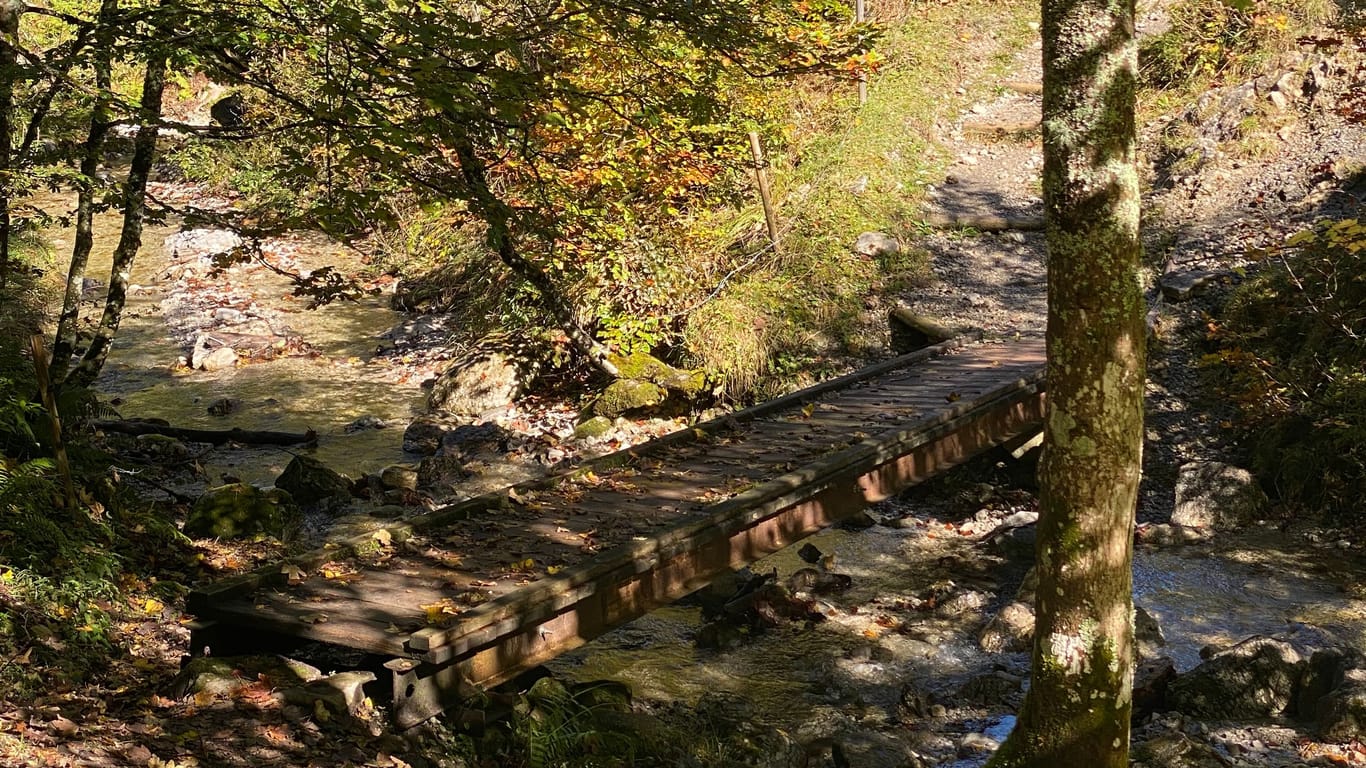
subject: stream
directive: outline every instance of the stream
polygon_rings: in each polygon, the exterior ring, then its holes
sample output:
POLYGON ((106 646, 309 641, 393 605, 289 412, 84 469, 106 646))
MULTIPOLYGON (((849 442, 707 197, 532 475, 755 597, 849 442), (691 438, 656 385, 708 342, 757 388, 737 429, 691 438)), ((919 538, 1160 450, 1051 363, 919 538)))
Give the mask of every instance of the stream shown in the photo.
MULTIPOLYGON (((186 239, 173 223, 147 227, 130 280, 129 296, 119 331, 96 387, 124 418, 161 418, 178 428, 316 431, 319 440, 311 455, 352 478, 411 457, 402 453, 402 429, 425 407, 421 380, 433 374, 379 353, 412 321, 390 308, 386 292, 308 310, 306 299, 292 297, 292 282, 261 264, 245 263, 228 267, 221 277, 212 278, 204 250, 185 252, 186 239), (225 329, 272 330, 304 350, 212 371, 192 370, 177 360, 189 354, 197 332, 225 329)), ((320 235, 298 233, 262 241, 263 253, 275 265, 302 273, 325 265, 352 274, 364 267, 357 253, 320 235)), ((235 447, 215 449, 199 458, 212 484, 226 474, 260 485, 270 485, 293 456, 279 448, 235 447)), ((113 212, 97 216, 94 248, 86 275, 96 301, 83 302, 83 316, 98 316, 121 218, 113 212)), ((59 264, 70 251, 70 229, 48 234, 59 264)), ((71 207, 69 198, 34 201, 55 211, 71 207)))

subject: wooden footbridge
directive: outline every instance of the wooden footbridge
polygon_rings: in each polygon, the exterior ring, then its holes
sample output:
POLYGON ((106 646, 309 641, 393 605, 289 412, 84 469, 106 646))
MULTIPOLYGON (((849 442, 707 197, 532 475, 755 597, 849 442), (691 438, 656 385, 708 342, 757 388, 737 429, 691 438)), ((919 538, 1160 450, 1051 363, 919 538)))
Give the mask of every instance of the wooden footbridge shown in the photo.
POLYGON ((703 586, 722 572, 742 567, 1042 422, 1044 343, 1030 339, 996 343, 946 342, 575 467, 548 479, 462 502, 250 574, 222 581, 190 594, 188 609, 198 617, 191 640, 193 652, 229 655, 313 640, 361 651, 372 661, 399 726, 411 726, 465 700, 478 687, 491 687, 703 586))

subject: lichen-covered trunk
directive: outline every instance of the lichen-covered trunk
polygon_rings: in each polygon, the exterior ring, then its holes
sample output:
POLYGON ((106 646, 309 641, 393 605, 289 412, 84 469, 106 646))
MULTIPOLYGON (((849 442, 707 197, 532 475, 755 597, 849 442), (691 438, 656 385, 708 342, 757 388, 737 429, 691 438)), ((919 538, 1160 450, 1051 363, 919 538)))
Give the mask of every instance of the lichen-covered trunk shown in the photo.
POLYGON ((68 372, 64 384, 87 388, 94 383, 105 361, 118 329, 125 304, 132 265, 140 248, 146 208, 146 191, 148 179, 155 157, 166 71, 166 55, 162 52, 152 53, 147 61, 138 113, 139 124, 124 191, 123 222, 120 237, 113 254, 113 261, 104 310, 90 345, 75 368, 68 372))
POLYGON ((1044 170, 1043 183, 1048 251, 1048 406, 1043 457, 1040 466, 1041 508, 1037 542, 1039 582, 1031 685, 1014 731, 991 761, 992 767, 1052 768, 1067 765, 1114 768, 1128 765, 1133 663, 1132 622, 1132 531, 1140 469, 1145 366, 1143 308, 1139 277, 1139 192, 1135 158, 1134 108, 1136 61, 1133 0, 1043 0, 1044 95, 1043 100, 1044 170))

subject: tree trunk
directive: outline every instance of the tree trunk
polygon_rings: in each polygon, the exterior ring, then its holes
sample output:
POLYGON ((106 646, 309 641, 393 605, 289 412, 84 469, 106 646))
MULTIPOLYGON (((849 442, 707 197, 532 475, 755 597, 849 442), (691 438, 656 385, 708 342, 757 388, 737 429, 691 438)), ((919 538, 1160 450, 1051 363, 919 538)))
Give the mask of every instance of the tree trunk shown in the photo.
POLYGON ((18 28, 21 15, 26 7, 23 3, 12 0, 0 0, 0 290, 7 286, 11 260, 10 241, 12 230, 11 205, 13 162, 14 93, 18 71, 18 28))
POLYGON ((620 373, 609 359, 611 352, 596 340, 577 320, 573 306, 544 271, 524 257, 516 246, 510 225, 511 218, 508 206, 493 193, 488 184, 485 166, 467 139, 460 139, 456 141, 455 153, 470 193, 472 209, 486 221, 488 245, 512 271, 531 285, 540 295, 547 309, 578 351, 602 372, 614 378, 620 373))
POLYGON ((147 62, 138 114, 139 124, 124 193, 123 224, 119 241, 115 248, 104 312, 91 344, 77 366, 65 377, 68 385, 90 387, 100 372, 120 323, 133 262, 140 248, 146 205, 146 187, 156 151, 166 70, 165 52, 153 52, 147 62))
POLYGON ((83 279, 93 247, 93 221, 98 169, 106 137, 110 128, 109 111, 113 50, 107 34, 118 6, 118 0, 103 0, 97 21, 98 49, 93 64, 97 94, 91 112, 88 132, 79 167, 78 195, 73 246, 61 311, 54 341, 51 377, 54 382, 63 382, 76 346, 83 279))
POLYGON ((1048 247, 1048 409, 1040 470, 1041 506, 1037 545, 1039 583, 1031 685, 1014 731, 988 765, 1039 768, 1067 765, 1112 768, 1128 766, 1133 665, 1131 574, 1132 538, 1142 444, 1143 389, 1145 374, 1143 303, 1138 272, 1141 249, 1138 234, 1140 201, 1135 156, 1134 102, 1136 67, 1133 0, 1043 0, 1044 101, 1043 105, 1045 229, 1048 247))

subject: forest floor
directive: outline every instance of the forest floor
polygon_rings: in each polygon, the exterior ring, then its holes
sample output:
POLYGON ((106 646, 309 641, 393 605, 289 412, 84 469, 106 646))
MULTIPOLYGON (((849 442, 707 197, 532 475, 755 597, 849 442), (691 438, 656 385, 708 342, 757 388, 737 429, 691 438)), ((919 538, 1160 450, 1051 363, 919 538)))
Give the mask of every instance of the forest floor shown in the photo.
MULTIPOLYGON (((1139 520, 1154 525, 1170 517, 1176 468, 1188 460, 1234 460, 1238 450, 1218 397, 1210 394, 1198 369, 1208 316, 1252 261, 1249 253, 1325 215, 1353 214, 1364 197, 1357 174, 1366 164, 1366 124, 1342 106, 1366 84, 1348 45, 1324 72, 1323 87, 1283 108, 1268 106, 1265 88, 1233 99, 1241 83, 1232 84, 1180 114, 1155 116, 1142 128, 1150 167, 1145 228, 1152 276, 1149 431, 1139 520), (1229 132, 1253 113, 1264 125, 1252 141, 1229 132), (1199 295, 1178 301, 1176 286, 1197 281, 1199 295)), ((270 673, 243 676, 228 689, 175 697, 170 694, 188 644, 187 616, 150 581, 128 585, 127 598, 106 608, 117 621, 118 650, 97 676, 79 683, 56 680, 40 695, 16 702, 0 691, 0 764, 7 766, 460 766, 451 732, 440 726, 393 734, 373 706, 342 716, 320 705, 285 701, 270 673)), ((942 127, 938 142, 956 158, 948 175, 935 189, 927 217, 1002 217, 1007 225, 926 232, 917 245, 930 252, 936 285, 899 297, 915 310, 1001 337, 1041 334, 1045 316, 1045 270, 1038 195, 1039 140, 1027 125, 1037 116, 1038 96, 1004 87, 998 100, 981 103, 942 127)), ((830 600, 830 619, 850 637, 870 639, 893 627, 915 627, 899 634, 926 645, 974 643, 989 606, 999 607, 1017 587, 1026 565, 1010 553, 986 552, 975 544, 1010 516, 1033 505, 1029 492, 989 463, 976 463, 974 483, 961 474, 912 494, 908 505, 879 509, 880 531, 901 531, 912 545, 898 555, 923 563, 923 583, 910 585, 904 598, 830 600), (956 597, 965 607, 960 613, 935 609, 956 597), (954 592, 934 593, 947 580, 954 592)), ((826 732, 792 747, 789 766, 980 765, 998 727, 1017 703, 1028 660, 1017 652, 980 656, 955 678, 911 689, 845 682, 862 715, 846 704, 836 738, 826 732)), ((1139 742, 1169 744, 1174 756, 1151 764, 1202 766, 1340 765, 1366 763, 1366 754, 1355 744, 1324 744, 1293 722, 1225 723, 1157 714, 1138 725, 1139 742)), ((260 544, 238 547, 200 542, 194 551, 164 552, 159 578, 190 584, 215 573, 245 569, 275 551, 260 544)), ((1289 530, 1311 557, 1317 545, 1350 554, 1363 546, 1356 532, 1299 524, 1289 530)), ((641 706, 675 729, 705 721, 707 737, 724 743, 713 715, 654 703, 641 706)), ((882 660, 860 643, 848 643, 823 674, 827 682, 841 669, 882 660)), ((1038 82, 1037 48, 1022 51, 1009 81, 1038 82)), ((737 726, 730 736, 778 744, 777 730, 747 731, 737 726)), ((1227 542, 1218 539, 1185 549, 1183 557, 1200 559, 1227 542)), ((1286 68, 1313 70, 1321 53, 1306 49, 1286 68)), ((4 667, 31 663, 22 655, 0 660, 4 667)), ((1360 574, 1335 574, 1346 588, 1360 574)), ((730 709, 725 718, 763 717, 730 709)), ((518 764, 489 758, 487 766, 518 764)))

